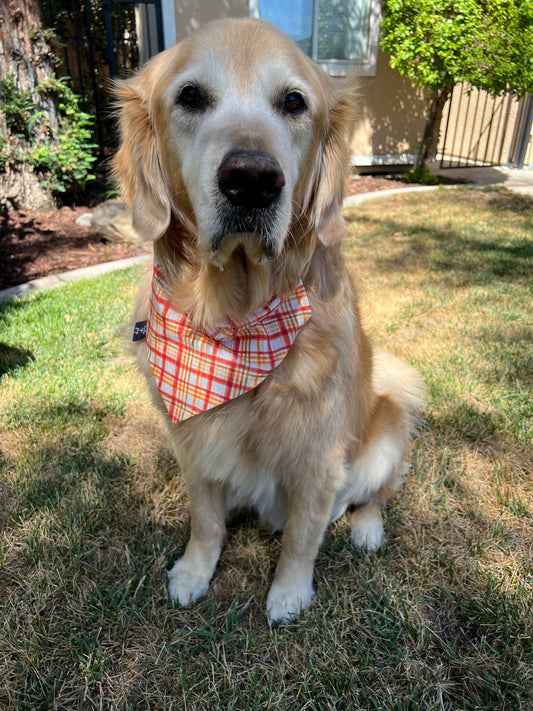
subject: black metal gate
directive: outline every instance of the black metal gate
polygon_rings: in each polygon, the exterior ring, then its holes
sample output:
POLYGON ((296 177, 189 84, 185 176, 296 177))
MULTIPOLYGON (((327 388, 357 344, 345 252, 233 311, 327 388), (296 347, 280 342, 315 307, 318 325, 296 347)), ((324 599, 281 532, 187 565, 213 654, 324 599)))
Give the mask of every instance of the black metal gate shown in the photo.
POLYGON ((503 165, 509 162, 518 105, 517 101, 510 95, 495 97, 464 84, 457 84, 444 109, 441 124, 441 134, 437 151, 437 157, 441 167, 457 167, 503 165))
POLYGON ((113 78, 126 76, 164 48, 161 0, 65 0, 41 0, 46 28, 54 30, 56 55, 62 60, 55 72, 59 75, 71 77, 73 90, 82 97, 82 105, 84 110, 95 115, 95 136, 102 156, 109 154, 115 144, 115 133, 110 108, 110 85, 113 78))

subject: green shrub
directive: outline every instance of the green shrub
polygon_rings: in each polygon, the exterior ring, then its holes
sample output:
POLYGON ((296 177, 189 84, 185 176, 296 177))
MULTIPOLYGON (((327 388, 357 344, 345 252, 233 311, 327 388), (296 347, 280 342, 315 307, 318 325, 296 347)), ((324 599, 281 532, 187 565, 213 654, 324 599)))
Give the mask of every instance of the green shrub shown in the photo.
POLYGON ((425 185, 435 185, 440 183, 440 179, 436 176, 429 172, 426 168, 422 167, 413 167, 405 174, 404 179, 407 183, 415 183, 425 185))
POLYGON ((18 88, 12 74, 0 75, 0 112, 3 116, 7 130, 6 135, 0 139, 0 171, 5 171, 9 166, 16 170, 17 165, 27 165, 35 171, 45 189, 53 193, 61 193, 83 189, 87 181, 95 178, 90 172, 96 158, 92 130, 93 116, 80 110, 79 98, 68 85, 68 78, 42 80, 34 90, 18 88), (57 106, 57 125, 52 125, 52 121, 44 107, 51 98, 57 106))

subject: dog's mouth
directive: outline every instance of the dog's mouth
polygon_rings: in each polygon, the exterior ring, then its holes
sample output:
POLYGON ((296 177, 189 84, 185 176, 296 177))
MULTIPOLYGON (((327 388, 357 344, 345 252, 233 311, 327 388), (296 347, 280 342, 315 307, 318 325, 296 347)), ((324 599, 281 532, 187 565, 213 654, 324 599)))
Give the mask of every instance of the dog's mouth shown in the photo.
POLYGON ((211 261, 221 267, 238 246, 242 246, 248 258, 257 263, 277 257, 278 249, 272 227, 278 223, 282 192, 285 186, 285 177, 279 164, 273 156, 259 151, 234 151, 227 154, 220 164, 217 174, 217 229, 210 239, 210 251, 211 261))
POLYGON ((211 251, 209 257, 211 263, 223 270, 224 266, 235 252, 240 249, 249 261, 255 264, 262 264, 276 256, 274 252, 267 252, 265 243, 258 235, 250 233, 251 234, 232 234, 225 237, 221 243, 219 248, 211 251))
POLYGON ((225 262, 237 247, 242 246, 249 259, 254 262, 262 262, 266 260, 275 258, 277 251, 276 245, 271 232, 273 224, 277 216, 276 208, 270 209, 247 211, 222 204, 219 210, 219 228, 211 239, 210 250, 212 258, 217 264, 225 262))

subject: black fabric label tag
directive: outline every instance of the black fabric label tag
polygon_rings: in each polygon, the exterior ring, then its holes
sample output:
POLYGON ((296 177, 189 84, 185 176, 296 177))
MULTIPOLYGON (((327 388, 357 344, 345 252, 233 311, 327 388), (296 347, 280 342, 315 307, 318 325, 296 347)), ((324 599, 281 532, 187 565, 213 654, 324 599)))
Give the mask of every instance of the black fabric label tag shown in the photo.
POLYGON ((147 321, 143 321, 135 323, 133 334, 133 339, 132 337, 133 342, 138 341, 145 340, 147 333, 147 321))

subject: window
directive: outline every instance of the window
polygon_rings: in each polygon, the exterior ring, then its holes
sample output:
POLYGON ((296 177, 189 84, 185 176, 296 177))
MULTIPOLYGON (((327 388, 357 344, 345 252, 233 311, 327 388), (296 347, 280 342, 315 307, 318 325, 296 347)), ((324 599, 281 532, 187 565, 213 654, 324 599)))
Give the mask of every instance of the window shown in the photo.
POLYGON ((268 21, 276 26, 286 34, 309 56, 319 63, 330 75, 343 75, 355 70, 362 75, 374 75, 376 69, 380 13, 380 0, 250 0, 250 15, 268 21))

